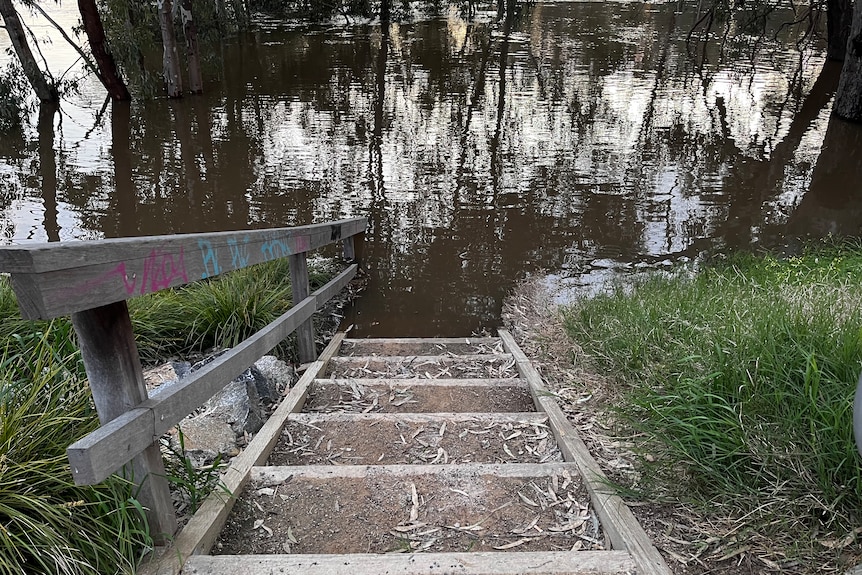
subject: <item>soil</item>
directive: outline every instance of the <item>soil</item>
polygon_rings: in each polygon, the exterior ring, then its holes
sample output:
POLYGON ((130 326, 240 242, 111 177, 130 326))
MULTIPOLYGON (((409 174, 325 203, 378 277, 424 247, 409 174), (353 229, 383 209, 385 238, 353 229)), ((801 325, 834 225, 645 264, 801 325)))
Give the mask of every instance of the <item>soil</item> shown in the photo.
POLYGON ((399 381, 397 385, 387 384, 372 384, 367 381, 359 382, 355 380, 340 381, 330 380, 316 380, 312 386, 306 406, 306 412, 338 412, 361 413, 380 412, 389 413, 444 412, 528 412, 534 410, 532 399, 525 385, 501 385, 492 387, 461 385, 411 385, 410 380, 399 381))
POLYGON ((370 475, 364 478, 315 479, 297 478, 276 486, 253 485, 237 502, 231 520, 214 547, 213 554, 298 553, 375 553, 433 551, 455 552, 504 550, 527 551, 584 549, 605 550, 604 538, 585 489, 576 477, 504 478, 491 475, 478 476, 455 469, 452 473, 412 476, 370 475))
POLYGON ((518 376, 514 360, 508 355, 495 356, 489 355, 476 355, 469 361, 456 357, 445 357, 438 359, 432 356, 376 357, 337 357, 331 362, 327 376, 331 378, 363 378, 416 379, 481 378, 510 378, 518 376))
POLYGON ((289 421, 285 427, 280 440, 269 459, 269 465, 362 464, 438 464, 473 463, 540 463, 562 461, 561 455, 546 424, 538 421, 497 422, 487 418, 476 418, 468 421, 439 420, 410 422, 386 420, 330 422, 320 421, 289 421))
POLYGON ((437 356, 450 354, 469 355, 503 353, 502 345, 498 340, 492 343, 489 338, 464 338, 464 341, 443 343, 417 342, 406 342, 402 340, 390 341, 384 349, 377 345, 370 345, 362 340, 349 340, 344 343, 339 353, 344 356, 437 356))

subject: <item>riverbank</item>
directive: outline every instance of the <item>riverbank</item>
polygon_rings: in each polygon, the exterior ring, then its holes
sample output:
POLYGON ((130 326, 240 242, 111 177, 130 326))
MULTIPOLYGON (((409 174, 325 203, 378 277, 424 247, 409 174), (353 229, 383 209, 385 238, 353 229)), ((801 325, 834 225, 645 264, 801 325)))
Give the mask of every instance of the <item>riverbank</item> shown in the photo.
POLYGON ((818 246, 792 258, 740 256, 712 261, 696 270, 681 267, 672 272, 628 277, 596 296, 554 306, 547 285, 537 278, 522 284, 506 304, 504 318, 562 400, 571 419, 677 573, 841 573, 862 558, 857 542, 862 486, 859 457, 853 444, 851 422, 852 396, 862 363, 862 249, 857 245, 818 246))

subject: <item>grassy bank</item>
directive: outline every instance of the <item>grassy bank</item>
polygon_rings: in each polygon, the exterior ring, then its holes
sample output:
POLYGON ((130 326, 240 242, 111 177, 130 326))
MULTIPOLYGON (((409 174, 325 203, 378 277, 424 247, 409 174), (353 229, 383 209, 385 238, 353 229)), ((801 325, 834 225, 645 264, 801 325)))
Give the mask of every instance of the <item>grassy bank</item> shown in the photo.
POLYGON ((640 435, 643 471, 638 488, 648 496, 687 501, 705 511, 743 518, 744 527, 769 533, 784 542, 799 536, 799 542, 823 541, 821 551, 834 542, 858 528, 862 503, 862 473, 852 434, 852 398, 862 365, 862 250, 857 246, 814 247, 802 255, 790 258, 742 256, 712 262, 695 273, 658 274, 623 283, 599 296, 578 302, 564 309, 565 326, 570 338, 584 349, 596 368, 612 375, 618 385, 621 419, 640 435))
MULTIPOLYGON (((0 277, 0 478, 0 574, 99 574, 130 573, 151 541, 131 485, 116 478, 95 487, 75 487, 64 452, 70 443, 99 426, 79 353, 68 318, 61 318, 48 322, 21 321, 7 277, 0 277)), ((287 261, 279 261, 232 273, 220 278, 131 300, 129 305, 140 353, 145 360, 204 352, 213 346, 232 346, 292 307, 287 261)), ((332 277, 335 270, 328 263, 310 264, 309 273, 313 291, 332 277)), ((289 356, 293 350, 287 345, 280 354, 289 356)))

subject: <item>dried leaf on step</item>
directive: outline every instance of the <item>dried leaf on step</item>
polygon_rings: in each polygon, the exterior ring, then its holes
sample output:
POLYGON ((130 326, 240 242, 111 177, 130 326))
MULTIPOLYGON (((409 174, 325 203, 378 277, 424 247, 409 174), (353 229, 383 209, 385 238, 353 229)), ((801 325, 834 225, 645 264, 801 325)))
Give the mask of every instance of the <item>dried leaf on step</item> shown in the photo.
POLYGON ((505 550, 520 546, 525 543, 529 542, 533 540, 532 538, 523 538, 513 542, 498 546, 492 547, 497 550, 505 550))

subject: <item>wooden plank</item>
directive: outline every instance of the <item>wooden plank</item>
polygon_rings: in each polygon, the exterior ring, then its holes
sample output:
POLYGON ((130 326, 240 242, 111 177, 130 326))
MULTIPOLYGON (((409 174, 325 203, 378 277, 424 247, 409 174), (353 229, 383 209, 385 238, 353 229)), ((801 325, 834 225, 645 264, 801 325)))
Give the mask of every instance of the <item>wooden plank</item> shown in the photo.
POLYGON ((463 477, 484 475, 508 478, 527 478, 550 477, 556 474, 560 474, 565 470, 574 476, 579 474, 577 465, 573 463, 550 462, 542 464, 522 463, 496 463, 486 464, 466 463, 435 465, 396 464, 390 465, 321 465, 299 466, 270 466, 252 467, 251 480, 258 486, 275 486, 291 479, 303 478, 314 479, 345 478, 358 479, 370 477, 405 477, 423 475, 439 475, 456 474, 463 477))
POLYGON ((317 309, 321 309, 323 305, 331 299, 345 287, 346 287, 355 276, 358 271, 358 264, 352 264, 332 280, 317 290, 313 294, 317 303, 317 309))
MULTIPOLYGON (((306 253, 300 253, 289 256, 292 293, 293 301, 301 301, 309 296, 309 283, 306 253)), ((313 361, 316 355, 313 321, 309 318, 298 326, 296 330, 297 350, 299 361, 304 364, 313 361)))
POLYGON ((634 573, 634 564, 628 553, 615 551, 558 552, 497 552, 374 554, 327 555, 313 554, 287 555, 197 556, 189 559, 187 572, 200 575, 269 574, 276 573, 314 575, 378 575, 382 574, 429 575, 452 573, 467 575, 616 575, 634 573))
POLYGON ((224 524, 236 500, 249 478, 251 468, 263 462, 268 458, 279 438, 285 422, 290 414, 302 409, 307 395, 309 385, 318 374, 325 370, 327 362, 337 351, 345 334, 341 332, 335 335, 321 355, 307 370, 242 453, 233 460, 221 479, 230 496, 226 495, 223 490, 216 490, 207 498, 170 545, 164 549, 160 555, 143 564, 137 572, 142 575, 176 575, 181 571, 186 560, 193 555, 209 552, 224 524))
POLYGON ((433 387, 502 387, 529 388, 528 384, 520 378, 500 378, 478 379, 473 378, 457 379, 434 379, 418 378, 383 378, 379 379, 367 378, 356 378, 316 379, 313 385, 336 385, 350 387, 353 383, 366 387, 380 387, 400 389, 410 387, 426 386, 433 387))
POLYGON ((377 343, 384 344, 437 344, 446 345, 457 344, 480 345, 493 345, 501 342, 501 338, 485 337, 439 338, 420 338, 370 338, 366 339, 360 338, 348 338, 344 340, 344 345, 377 343))
POLYGON ((117 424, 100 428, 70 446, 66 451, 76 484, 93 484, 102 481, 127 461, 130 456, 141 451, 211 397, 291 333, 299 324, 314 313, 315 299, 311 296, 232 349, 176 384, 140 403, 117 424))
POLYGON ((114 239, 83 242, 69 242, 0 247, 0 271, 9 272, 23 318, 51 318, 181 285, 229 271, 315 249, 364 231, 367 221, 363 218, 353 218, 329 223, 288 228, 114 239))
MULTIPOLYGON (((126 302, 121 301, 74 314, 72 318, 97 412, 101 423, 109 423, 148 397, 126 302)), ((178 528, 160 449, 153 435, 143 437, 144 446, 133 454, 126 454, 123 462, 113 467, 112 472, 132 459, 131 463, 123 469, 122 474, 138 486, 137 498, 145 508, 150 532, 155 541, 160 543, 172 537, 178 528)))
POLYGON ((632 556, 641 575, 671 575, 672 572, 648 536, 623 500, 608 487, 610 482, 544 384, 539 374, 508 331, 498 330, 504 346, 514 356, 520 375, 530 383, 537 408, 547 413, 559 447, 566 461, 575 462, 589 491, 603 528, 614 548, 627 550, 632 556))
POLYGON ((424 364, 462 362, 485 362, 512 361, 512 354, 474 354, 452 355, 435 355, 431 356, 421 355, 389 356, 338 356, 333 358, 333 362, 343 367, 360 367, 367 362, 378 362, 397 363, 403 365, 419 365, 424 364))
POLYGON ((301 423, 318 425, 330 422, 345 423, 380 422, 426 423, 437 424, 444 422, 490 422, 513 423, 530 423, 545 424, 548 420, 547 414, 536 412, 436 412, 434 413, 295 413, 290 416, 289 420, 301 423))

